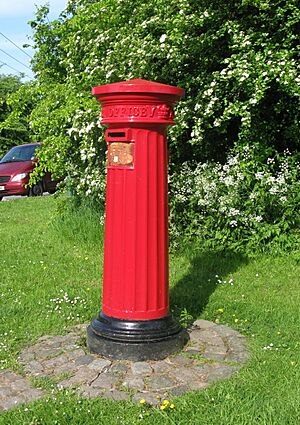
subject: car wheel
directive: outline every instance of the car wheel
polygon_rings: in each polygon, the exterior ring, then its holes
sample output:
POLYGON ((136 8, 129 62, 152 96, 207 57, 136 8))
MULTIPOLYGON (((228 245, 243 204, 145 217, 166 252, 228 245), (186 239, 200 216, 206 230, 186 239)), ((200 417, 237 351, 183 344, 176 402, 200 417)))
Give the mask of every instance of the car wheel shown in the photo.
POLYGON ((34 184, 29 190, 29 194, 27 195, 31 197, 34 196, 42 196, 43 194, 43 186, 41 182, 40 182, 36 184, 34 184))

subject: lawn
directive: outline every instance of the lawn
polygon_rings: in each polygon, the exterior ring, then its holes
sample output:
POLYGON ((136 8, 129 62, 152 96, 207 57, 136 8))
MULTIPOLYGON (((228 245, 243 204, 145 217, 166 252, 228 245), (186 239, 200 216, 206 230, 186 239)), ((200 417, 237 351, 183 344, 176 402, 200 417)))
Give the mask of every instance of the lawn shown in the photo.
MULTIPOLYGON (((294 252, 281 257, 263 256, 250 259, 240 254, 204 252, 186 248, 179 253, 172 254, 170 260, 171 304, 175 315, 182 314, 226 324, 239 331, 247 337, 251 354, 251 360, 238 374, 228 380, 215 384, 205 391, 188 393, 172 400, 176 409, 167 412, 152 408, 140 419, 141 407, 129 402, 114 402, 102 399, 87 400, 79 397, 70 391, 59 391, 54 387, 49 389, 49 395, 39 401, 0 414, 0 424, 40 425, 95 424, 107 425, 122 424, 178 424, 293 425, 300 423, 300 294, 299 287, 300 265, 300 252, 294 252)), ((86 209, 62 220, 56 216, 57 200, 53 197, 16 199, 0 205, 1 242, 0 247, 1 268, 0 273, 0 369, 9 368, 20 371, 16 358, 21 349, 42 335, 66 333, 74 324, 88 322, 97 312, 101 304, 101 286, 103 243, 103 228, 86 209)))

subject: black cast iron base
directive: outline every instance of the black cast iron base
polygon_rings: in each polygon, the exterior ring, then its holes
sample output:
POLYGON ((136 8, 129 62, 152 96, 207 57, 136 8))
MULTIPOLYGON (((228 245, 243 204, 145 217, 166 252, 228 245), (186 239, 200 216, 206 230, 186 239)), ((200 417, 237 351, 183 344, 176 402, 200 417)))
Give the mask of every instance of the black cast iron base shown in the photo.
POLYGON ((87 329, 87 345, 90 351, 112 359, 124 359, 136 361, 153 360, 159 360, 167 357, 181 350, 189 339, 188 333, 170 316, 155 320, 133 321, 123 320, 106 316, 101 312, 97 318, 93 320, 91 324, 87 329))

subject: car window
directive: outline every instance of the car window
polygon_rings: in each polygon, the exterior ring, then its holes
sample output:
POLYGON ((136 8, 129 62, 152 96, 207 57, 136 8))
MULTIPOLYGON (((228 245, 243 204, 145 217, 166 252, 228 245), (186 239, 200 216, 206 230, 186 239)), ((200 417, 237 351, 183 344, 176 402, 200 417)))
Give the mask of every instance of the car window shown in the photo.
POLYGON ((30 145, 26 146, 17 146, 13 148, 6 154, 4 156, 1 160, 0 163, 19 162, 32 161, 35 157, 35 151, 38 146, 39 148, 39 145, 30 145))

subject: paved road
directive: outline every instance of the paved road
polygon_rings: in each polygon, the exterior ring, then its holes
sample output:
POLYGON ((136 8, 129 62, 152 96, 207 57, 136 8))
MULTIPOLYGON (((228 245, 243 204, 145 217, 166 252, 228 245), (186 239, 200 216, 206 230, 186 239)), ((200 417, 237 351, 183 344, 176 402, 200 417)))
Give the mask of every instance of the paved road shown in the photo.
POLYGON ((11 196, 7 197, 3 197, 2 203, 3 201, 7 201, 16 199, 20 199, 23 197, 21 196, 11 196))
MULTIPOLYGON (((26 198, 26 196, 10 196, 6 197, 3 197, 2 202, 6 201, 10 201, 12 200, 26 198)), ((44 193, 43 196, 47 196, 50 194, 48 193, 44 193)))

